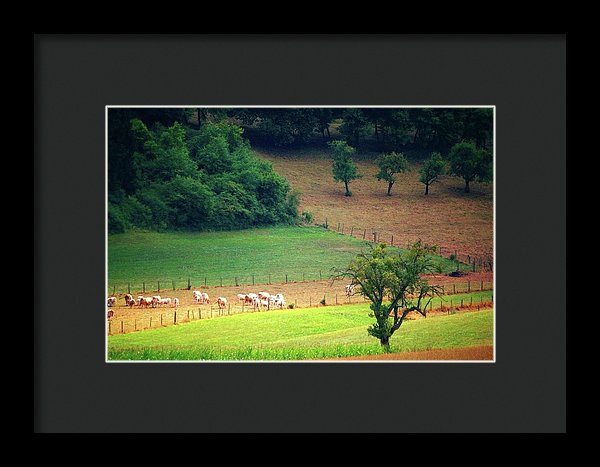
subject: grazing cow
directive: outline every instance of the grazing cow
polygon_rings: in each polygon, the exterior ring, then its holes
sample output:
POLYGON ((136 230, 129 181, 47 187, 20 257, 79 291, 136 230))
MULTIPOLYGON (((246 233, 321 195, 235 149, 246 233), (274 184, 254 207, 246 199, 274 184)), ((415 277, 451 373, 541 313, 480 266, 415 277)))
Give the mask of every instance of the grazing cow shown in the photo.
POLYGON ((266 307, 268 310, 270 307, 270 302, 269 298, 262 298, 264 299, 260 299, 260 306, 262 307, 266 307))
POLYGON ((349 284, 345 286, 345 293, 348 298, 351 294, 352 295, 354 288, 354 284, 349 284))
POLYGON ((272 301, 273 305, 278 306, 281 308, 282 308, 285 306, 285 302, 284 298, 282 294, 279 293, 271 297, 273 299, 272 301))
POLYGON ((128 293, 129 294, 125 294, 124 298, 126 306, 131 306, 131 301, 133 301, 133 297, 132 295, 128 293))
POLYGON ((159 301, 159 305, 170 305, 172 300, 171 298, 163 298, 159 301))
POLYGON ((227 304, 227 299, 224 297, 218 297, 217 300, 217 302, 219 309, 223 309, 226 308, 227 304))
POLYGON ((128 304, 130 308, 136 305, 136 301, 132 298, 129 302, 128 304))
POLYGON ((179 299, 176 297, 174 297, 172 303, 173 303, 173 307, 177 308, 179 305, 179 299))
POLYGON ((244 297, 244 303, 247 304, 252 304, 254 301, 254 297, 251 296, 256 294, 246 294, 244 297))
POLYGON ((140 296, 138 305, 142 307, 146 308, 149 306, 155 307, 153 305, 154 301, 153 298, 140 296))
POLYGON ((247 295, 245 294, 237 294, 237 297, 238 301, 243 302, 247 301, 246 300, 247 295))
POLYGON ((209 296, 206 292, 202 292, 200 295, 200 299, 199 302, 201 303, 208 304, 210 303, 209 296))
POLYGON ((114 315, 114 311, 112 309, 108 309, 107 312, 107 319, 111 319, 114 315))
POLYGON ((194 290, 193 293, 193 298, 196 303, 199 303, 201 300, 201 292, 196 290, 194 290))
POLYGON ((115 306, 117 299, 116 297, 112 296, 107 298, 107 305, 108 307, 112 307, 115 306))
POLYGON ((270 296, 271 295, 267 292, 259 292, 258 294, 258 298, 263 299, 268 299, 270 296))

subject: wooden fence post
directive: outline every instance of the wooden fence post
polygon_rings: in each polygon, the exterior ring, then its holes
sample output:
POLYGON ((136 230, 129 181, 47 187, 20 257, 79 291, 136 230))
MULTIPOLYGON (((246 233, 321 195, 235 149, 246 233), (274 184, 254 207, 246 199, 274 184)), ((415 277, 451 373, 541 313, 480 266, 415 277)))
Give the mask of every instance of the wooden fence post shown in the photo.
POLYGON ((232 314, 231 313, 231 303, 228 303, 228 315, 232 314))
POLYGON ((112 324, 110 320, 108 323, 108 334, 111 335, 111 324, 112 324))
POLYGON ((128 283, 128 292, 130 295, 131 292, 130 283, 128 283))
POLYGON ((176 281, 172 280, 172 288, 174 292, 175 290, 175 282, 176 281))
POLYGON ((271 284, 271 273, 269 273, 268 282, 268 284, 271 284))
POLYGON ((157 281, 157 291, 160 292, 160 281, 157 281))
POLYGON ((149 327, 152 328, 152 316, 150 316, 149 321, 149 327))
POLYGON ((207 279, 205 275, 204 281, 204 285, 206 288, 207 284, 207 279))
POLYGON ((160 317, 160 325, 163 326, 163 315, 161 312, 160 317))
POLYGON ((338 303, 337 292, 335 295, 335 302, 337 306, 338 303))
POLYGON ((255 285, 255 277, 253 273, 252 278, 252 285, 255 285))
POLYGON ((350 236, 353 236, 353 231, 354 227, 352 225, 351 230, 350 236))
POLYGON ((286 272, 285 277, 285 281, 287 284, 288 280, 288 276, 286 272))
POLYGON ((191 288, 191 280, 192 279, 188 278, 188 282, 187 289, 190 290, 191 288))
POLYGON ((463 300, 465 300, 461 298, 461 305, 459 306, 463 307, 464 305, 463 304, 463 300))
POLYGON ((223 283, 222 285, 222 276, 220 279, 220 285, 222 288, 223 283))
POLYGON ((480 290, 483 290, 483 280, 481 280, 480 285, 480 290))
POLYGON ((305 281, 305 274, 303 271, 302 276, 302 281, 305 281))
POLYGON ((456 284, 453 284, 453 293, 456 294, 456 284))
POLYGON ((322 272, 320 269, 319 273, 319 277, 321 281, 322 279, 322 272))
POLYGON ((471 295, 470 300, 470 304, 472 307, 473 302, 473 298, 471 295))
POLYGON ((116 287, 116 285, 113 285, 113 295, 115 295, 116 287))
POLYGON ((363 238, 363 240, 366 239, 366 229, 364 229, 363 238))
POLYGON ((137 319, 134 319, 134 331, 137 331, 137 319))
POLYGON ((394 242, 394 237, 392 233, 391 240, 391 246, 393 246, 394 242))
POLYGON ((190 311, 188 308, 187 312, 187 316, 189 322, 190 320, 190 311))
POLYGON ((341 232, 343 235, 344 229, 344 223, 342 223, 341 226, 341 232))
POLYGON ((124 329, 123 320, 121 320, 121 327, 120 325, 121 329, 121 333, 123 334, 124 333, 124 329))
POLYGON ((313 306, 312 305, 312 298, 313 297, 309 296, 309 307, 313 306))
POLYGON ((337 226, 337 230, 335 231, 339 232, 340 230, 340 223, 338 222, 337 226))
POLYGON ((175 325, 177 322, 177 313, 178 312, 174 311, 174 321, 173 321, 175 325))
POLYGON ((235 285, 236 287, 239 286, 238 282, 238 278, 236 275, 235 280, 235 285))
POLYGON ((467 282, 468 288, 468 292, 472 291, 471 290, 470 283, 470 281, 467 282))
POLYGON ((325 228, 328 229, 328 220, 326 216, 325 221, 325 228))
POLYGON ((145 282, 143 282, 143 293, 145 293, 145 282))

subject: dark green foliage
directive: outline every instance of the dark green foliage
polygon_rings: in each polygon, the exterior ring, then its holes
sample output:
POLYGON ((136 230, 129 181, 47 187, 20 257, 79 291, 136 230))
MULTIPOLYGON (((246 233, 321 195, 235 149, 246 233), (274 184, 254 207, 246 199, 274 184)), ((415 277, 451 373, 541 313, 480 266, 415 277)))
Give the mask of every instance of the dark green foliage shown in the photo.
POLYGON ((345 196, 351 196, 351 193, 349 189, 349 184, 351 181, 362 177, 362 175, 358 173, 358 169, 352 160, 352 156, 355 150, 344 141, 335 140, 328 143, 328 145, 331 150, 333 161, 332 169, 334 181, 343 182, 345 185, 345 196))
POLYGON ((395 175, 402 172, 406 172, 408 169, 408 162, 405 156, 401 153, 392 152, 390 153, 384 154, 377 159, 377 163, 380 171, 376 175, 376 179, 388 182, 387 195, 391 197, 391 190, 397 179, 395 175))
POLYGON ((445 163, 441 156, 438 152, 433 152, 430 156, 424 163, 420 171, 420 182, 425 184, 425 194, 427 195, 429 192, 429 185, 438 179, 438 177, 445 173, 445 163))
POLYGON ((343 112, 343 122, 339 129, 339 130, 346 138, 346 142, 356 147, 360 146, 363 137, 369 133, 370 129, 370 123, 364 110, 359 108, 350 108, 343 112))
POLYGON ((303 211, 301 215, 302 221, 303 223, 307 224, 311 224, 313 220, 313 214, 309 211, 303 211))
POLYGON ((492 154, 488 151, 484 149, 478 149, 472 142, 460 142, 453 146, 448 156, 451 173, 461 177, 465 180, 465 192, 470 192, 470 182, 474 181, 487 182, 491 181, 493 176, 492 158, 492 154))
POLYGON ((200 129, 185 127, 178 120, 166 127, 159 121, 150 127, 140 118, 125 119, 130 113, 113 113, 112 108, 108 118, 115 117, 116 123, 109 126, 109 232, 122 232, 132 227, 154 230, 179 229, 203 230, 222 229, 235 229, 274 224, 293 224, 296 220, 299 195, 291 191, 288 182, 272 170, 272 165, 257 158, 251 150, 248 142, 242 138, 243 130, 238 126, 223 121, 213 122, 214 114, 202 113, 200 129), (128 177, 111 176, 112 171, 128 166, 128 177), (111 148, 118 152, 117 157, 111 157, 111 148), (111 145, 111 127, 115 138, 111 145), (126 152, 130 162, 124 163, 126 152))

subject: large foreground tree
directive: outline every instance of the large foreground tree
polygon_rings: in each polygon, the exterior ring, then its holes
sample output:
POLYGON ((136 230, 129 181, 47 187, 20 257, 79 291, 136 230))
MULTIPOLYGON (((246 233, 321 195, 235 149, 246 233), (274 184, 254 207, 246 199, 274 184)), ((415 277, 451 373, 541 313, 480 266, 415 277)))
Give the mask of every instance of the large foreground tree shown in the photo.
POLYGON ((362 175, 358 173, 358 169, 352 160, 352 156, 355 150, 344 141, 336 140, 327 143, 331 150, 333 161, 332 169, 334 181, 343 182, 345 186, 345 196, 351 196, 352 194, 349 188, 349 184, 351 181, 362 177, 362 175))
POLYGON ((358 254, 346 269, 337 271, 336 277, 350 278, 353 285, 357 287, 357 291, 371 302, 372 317, 376 320, 368 329, 368 334, 378 339, 387 353, 390 349, 390 337, 398 330, 409 313, 415 311, 426 317, 427 307, 434 296, 439 295, 440 287, 431 285, 421 275, 440 271, 433 263, 431 254, 435 252, 435 247, 427 247, 416 241, 405 254, 392 254, 384 244, 379 244, 366 253, 358 254))

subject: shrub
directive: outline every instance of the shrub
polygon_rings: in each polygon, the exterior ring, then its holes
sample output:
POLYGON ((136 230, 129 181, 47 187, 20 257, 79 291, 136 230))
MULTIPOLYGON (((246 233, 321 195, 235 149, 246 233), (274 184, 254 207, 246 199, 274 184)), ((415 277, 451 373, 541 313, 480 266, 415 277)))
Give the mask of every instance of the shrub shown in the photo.
POLYGON ((290 303, 289 305, 288 303, 288 307, 289 309, 293 309, 295 308, 295 304, 294 303, 290 303))
POLYGON ((313 214, 309 211, 303 211, 301 215, 302 219, 302 222, 306 224, 311 224, 313 220, 313 214))
POLYGON ((319 303, 324 306, 326 305, 326 302, 325 295, 322 300, 319 303))

